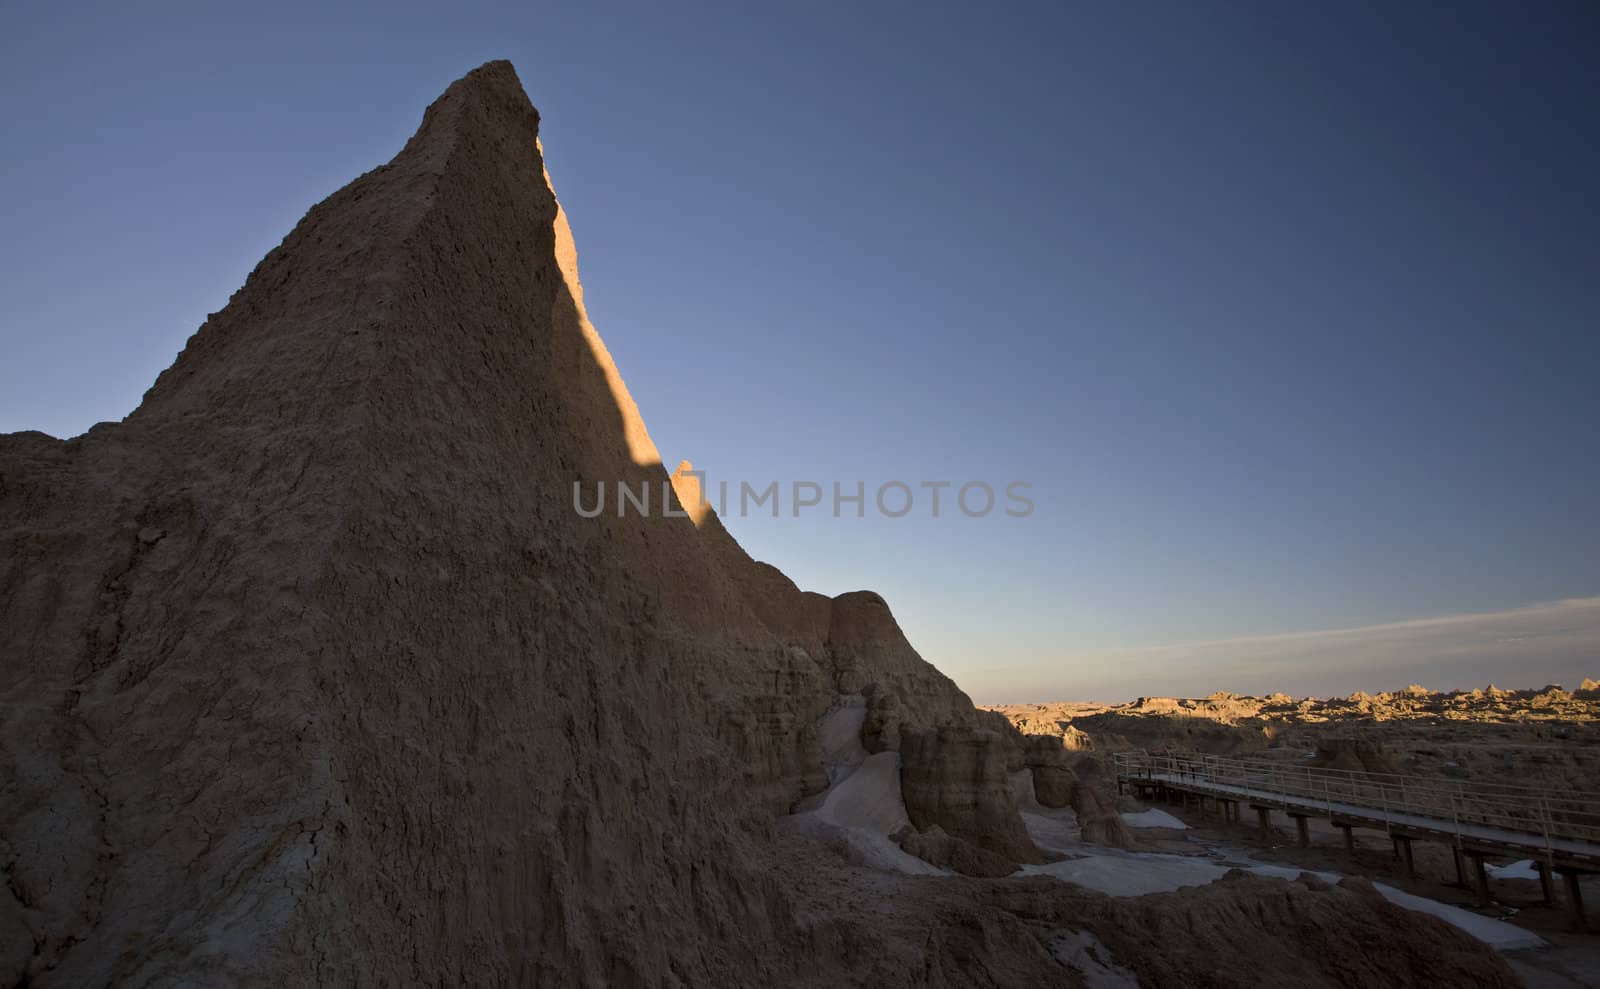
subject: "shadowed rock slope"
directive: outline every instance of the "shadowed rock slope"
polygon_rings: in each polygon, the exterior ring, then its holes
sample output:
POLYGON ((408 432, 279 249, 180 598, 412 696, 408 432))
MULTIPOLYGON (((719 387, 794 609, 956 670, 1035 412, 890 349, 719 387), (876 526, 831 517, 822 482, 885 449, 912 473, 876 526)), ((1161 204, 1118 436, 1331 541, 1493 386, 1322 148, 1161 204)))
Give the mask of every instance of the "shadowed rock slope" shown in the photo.
POLYGON ((1078 977, 1046 947, 1062 916, 1101 899, 1037 879, 1017 882, 1023 913, 958 878, 917 879, 855 869, 799 837, 774 832, 773 819, 826 784, 813 725, 841 693, 868 697, 873 752, 916 739, 914 820, 1023 857, 1034 855, 1000 775, 1021 768, 1018 739, 915 654, 877 595, 804 595, 777 570, 749 559, 713 516, 578 516, 572 485, 675 490, 616 369, 585 315, 570 232, 542 169, 537 117, 508 63, 489 63, 449 88, 399 156, 316 205, 220 312, 210 317, 129 418, 64 442, 34 432, 0 436, 0 950, 0 981, 38 986, 195 984, 1032 984, 1078 977))

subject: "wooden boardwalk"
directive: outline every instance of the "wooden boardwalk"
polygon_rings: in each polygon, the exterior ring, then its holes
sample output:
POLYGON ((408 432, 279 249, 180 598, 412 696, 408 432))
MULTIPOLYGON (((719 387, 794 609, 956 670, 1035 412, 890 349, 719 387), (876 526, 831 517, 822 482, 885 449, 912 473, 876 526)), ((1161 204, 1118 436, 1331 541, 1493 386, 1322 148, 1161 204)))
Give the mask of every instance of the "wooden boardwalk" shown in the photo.
POLYGON ((1344 831, 1346 847, 1354 851, 1354 828, 1381 830, 1390 836, 1408 874, 1415 874, 1411 845, 1414 840, 1434 840, 1450 846, 1454 853, 1458 880, 1464 882, 1467 861, 1481 902, 1487 904, 1489 891, 1484 858, 1503 857, 1532 859, 1538 869, 1546 900, 1554 900, 1553 872, 1563 876, 1575 925, 1582 929, 1584 918, 1579 879, 1585 873, 1600 873, 1600 794, 1459 781, 1450 779, 1326 769, 1267 760, 1188 754, 1129 752, 1114 755, 1119 791, 1132 790, 1152 796, 1190 795, 1215 802, 1226 818, 1238 820, 1241 805, 1255 810, 1263 833, 1270 833, 1270 814, 1277 810, 1295 821, 1301 845, 1309 844, 1308 818, 1325 818, 1344 831))

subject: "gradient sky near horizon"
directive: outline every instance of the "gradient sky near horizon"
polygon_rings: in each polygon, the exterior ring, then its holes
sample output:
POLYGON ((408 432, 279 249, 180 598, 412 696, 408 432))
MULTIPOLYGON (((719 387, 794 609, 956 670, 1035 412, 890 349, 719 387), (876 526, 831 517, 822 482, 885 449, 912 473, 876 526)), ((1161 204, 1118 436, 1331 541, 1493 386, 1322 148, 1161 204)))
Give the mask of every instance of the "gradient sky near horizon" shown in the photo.
POLYGON ((0 432, 34 428, 65 437, 127 414, 191 334, 315 202, 398 151, 438 92, 481 61, 511 58, 542 117, 547 161, 577 238, 587 302, 664 456, 736 482, 1031 481, 1032 517, 903 517, 729 518, 744 546, 815 591, 880 590, 919 650, 981 702, 1240 692, 1341 693, 1402 687, 1533 686, 1600 675, 1600 65, 1600 4, 1152 4, 420 5, 8 4, 0 8, 0 83, 8 97, 0 172, 0 432))

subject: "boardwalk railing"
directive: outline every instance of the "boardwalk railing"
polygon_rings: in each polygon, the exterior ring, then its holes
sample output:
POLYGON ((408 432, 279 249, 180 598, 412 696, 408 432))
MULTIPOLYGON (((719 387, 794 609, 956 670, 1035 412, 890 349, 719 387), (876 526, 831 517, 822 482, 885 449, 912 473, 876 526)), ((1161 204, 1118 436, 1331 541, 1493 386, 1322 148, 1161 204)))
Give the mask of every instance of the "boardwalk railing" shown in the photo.
POLYGON ((1192 753, 1170 754, 1127 752, 1113 755, 1119 778, 1171 783, 1177 786, 1220 791, 1235 790, 1300 806, 1321 809, 1331 817, 1349 813, 1351 808, 1363 808, 1372 819, 1408 824, 1400 818, 1426 818, 1437 831, 1460 834, 1488 828, 1512 832, 1548 849, 1557 841, 1595 842, 1600 854, 1600 793, 1459 781, 1444 778, 1340 770, 1258 759, 1241 759, 1192 753))

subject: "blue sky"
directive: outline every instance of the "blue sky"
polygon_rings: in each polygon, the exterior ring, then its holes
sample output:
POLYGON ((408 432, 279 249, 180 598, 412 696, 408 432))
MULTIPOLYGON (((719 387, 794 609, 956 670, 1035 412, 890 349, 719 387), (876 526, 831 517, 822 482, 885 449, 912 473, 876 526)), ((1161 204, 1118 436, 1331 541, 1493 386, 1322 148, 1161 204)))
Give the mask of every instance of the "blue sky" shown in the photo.
POLYGON ((0 427, 71 435, 128 413, 189 336, 314 202, 398 150, 438 91, 485 59, 511 58, 542 115, 548 164, 575 230, 589 307, 668 462, 688 456, 715 479, 1032 482, 1032 517, 746 518, 728 521, 746 547, 814 590, 879 589, 920 651, 982 701, 1284 690, 1292 693, 1575 681, 1600 670, 1600 325, 1600 10, 1591 3, 1285 6, 1278 4, 923 4, 595 6, 7 5, 0 9, 0 83, 9 97, 0 162, 0 427), (1400 623, 1406 635, 1342 633, 1400 623))

